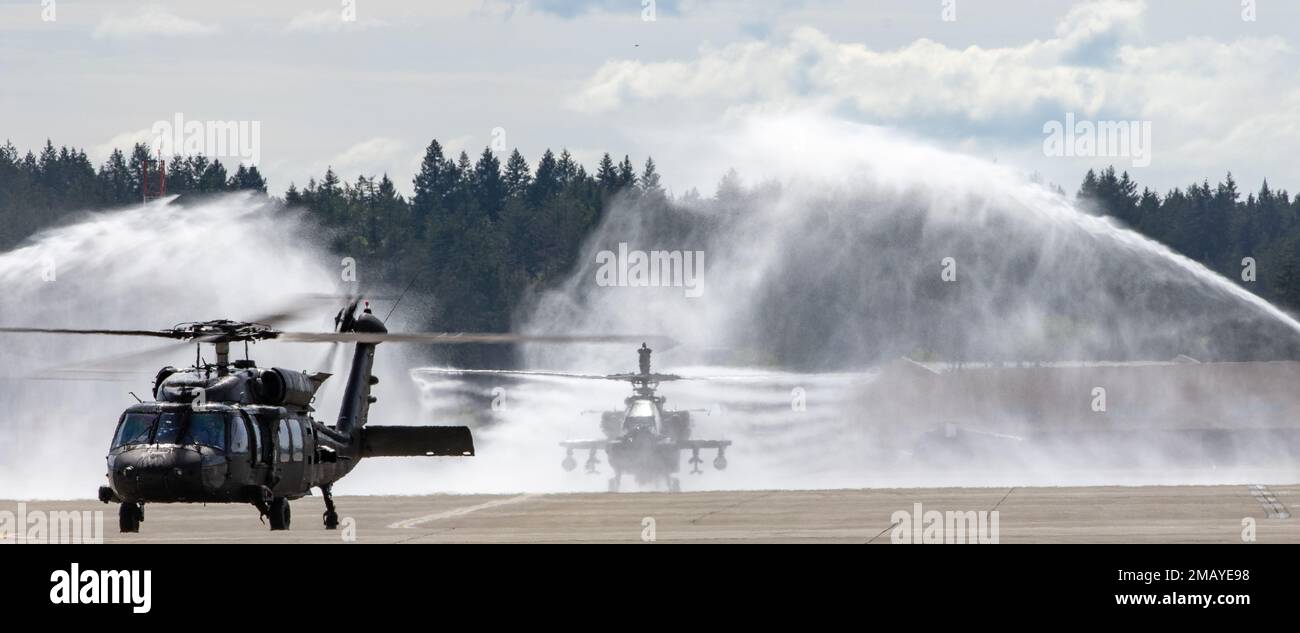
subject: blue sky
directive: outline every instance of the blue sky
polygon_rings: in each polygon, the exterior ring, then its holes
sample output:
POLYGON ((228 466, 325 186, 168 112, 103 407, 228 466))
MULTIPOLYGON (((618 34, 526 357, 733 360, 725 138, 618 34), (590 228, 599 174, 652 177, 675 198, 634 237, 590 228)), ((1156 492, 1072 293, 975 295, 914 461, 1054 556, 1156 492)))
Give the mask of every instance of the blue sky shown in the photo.
POLYGON ((275 193, 333 166, 344 175, 389 173, 406 190, 425 146, 432 137, 475 155, 498 134, 534 161, 544 149, 566 147, 589 166, 606 150, 641 161, 652 153, 674 190, 695 186, 710 193, 722 166, 701 162, 687 140, 749 116, 793 111, 893 128, 922 142, 1039 173, 1073 191, 1086 168, 1116 162, 1159 191, 1231 171, 1251 190, 1266 176, 1276 186, 1300 191, 1300 54, 1296 53, 1300 3, 1278 0, 1174 0, 1073 2, 1041 0, 656 1, 652 21, 642 0, 441 0, 437 2, 354 0, 355 21, 343 21, 344 0, 134 2, 122 0, 0 0, 0 114, 4 135, 24 150, 52 140, 85 147, 98 162, 111 147, 149 138, 151 125, 181 112, 186 120, 260 121, 261 163, 275 193), (1152 130, 1151 165, 1132 168, 1125 159, 1046 157, 1042 148, 1044 122, 1063 119, 1067 111, 1084 120, 1143 120, 1152 130))

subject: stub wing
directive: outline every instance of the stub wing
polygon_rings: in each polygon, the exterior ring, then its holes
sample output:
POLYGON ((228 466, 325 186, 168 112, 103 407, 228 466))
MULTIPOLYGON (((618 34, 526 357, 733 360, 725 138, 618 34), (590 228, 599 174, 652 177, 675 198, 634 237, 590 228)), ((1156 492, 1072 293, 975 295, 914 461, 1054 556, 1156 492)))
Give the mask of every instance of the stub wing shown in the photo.
POLYGON ((730 446, 732 442, 729 440, 687 440, 677 442, 678 447, 683 450, 716 449, 722 449, 730 446))

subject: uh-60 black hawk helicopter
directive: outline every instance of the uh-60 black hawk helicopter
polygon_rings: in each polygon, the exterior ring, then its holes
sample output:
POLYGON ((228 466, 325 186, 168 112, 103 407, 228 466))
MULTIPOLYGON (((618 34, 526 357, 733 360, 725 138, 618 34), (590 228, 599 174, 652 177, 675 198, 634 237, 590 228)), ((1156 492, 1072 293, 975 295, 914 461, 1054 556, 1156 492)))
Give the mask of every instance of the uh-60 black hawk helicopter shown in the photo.
POLYGON ((655 394, 660 382, 683 380, 682 375, 651 373, 651 350, 644 342, 638 350, 639 372, 604 375, 595 375, 545 371, 480 370, 428 368, 415 371, 445 374, 547 376, 567 378, 623 381, 631 383, 634 394, 624 399, 625 409, 602 412, 601 428, 605 438, 599 439, 561 441, 560 446, 568 450, 561 464, 566 471, 575 470, 577 463, 573 454, 576 449, 589 451, 585 466, 587 473, 596 473, 598 464, 597 451, 605 451, 614 474, 608 483, 609 492, 618 492, 623 474, 631 474, 639 485, 664 483, 670 492, 680 492, 680 481, 675 475, 679 471, 682 451, 691 451, 691 474, 702 474, 700 450, 717 449, 713 465, 718 471, 727 468, 725 449, 732 444, 729 440, 691 440, 693 426, 689 410, 670 410, 665 407, 666 398, 655 394))
POLYGON ((353 300, 335 316, 335 332, 284 332, 261 323, 220 320, 182 324, 163 330, 69 329, 0 326, 0 333, 27 333, 131 336, 173 339, 215 347, 216 363, 198 361, 189 370, 165 367, 156 374, 152 400, 132 405, 120 416, 107 457, 107 485, 98 489, 100 501, 120 503, 119 526, 122 532, 138 532, 146 503, 250 503, 269 519, 271 530, 289 529, 291 520, 289 502, 320 488, 325 502, 324 527, 332 530, 340 524, 330 488, 366 458, 392 456, 473 456, 475 447, 467 426, 367 426, 369 407, 377 400, 369 393, 379 379, 371 373, 377 344, 384 342, 432 343, 617 342, 634 338, 615 336, 532 336, 508 334, 436 333, 390 333, 366 304, 358 314, 358 300, 353 300), (314 394, 331 374, 260 367, 247 358, 247 343, 268 340, 299 342, 356 343, 337 421, 332 426, 312 418, 314 394), (244 342, 246 359, 230 361, 230 343, 244 342))

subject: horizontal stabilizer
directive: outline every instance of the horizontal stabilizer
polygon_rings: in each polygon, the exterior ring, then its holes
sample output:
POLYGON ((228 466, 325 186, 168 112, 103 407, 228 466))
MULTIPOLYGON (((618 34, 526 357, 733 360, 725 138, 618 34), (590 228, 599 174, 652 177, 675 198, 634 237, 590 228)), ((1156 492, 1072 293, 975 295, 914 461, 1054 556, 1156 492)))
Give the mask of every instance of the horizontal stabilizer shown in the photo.
POLYGON ((361 429, 361 457, 463 456, 474 456, 473 439, 469 428, 464 426, 368 426, 361 429))

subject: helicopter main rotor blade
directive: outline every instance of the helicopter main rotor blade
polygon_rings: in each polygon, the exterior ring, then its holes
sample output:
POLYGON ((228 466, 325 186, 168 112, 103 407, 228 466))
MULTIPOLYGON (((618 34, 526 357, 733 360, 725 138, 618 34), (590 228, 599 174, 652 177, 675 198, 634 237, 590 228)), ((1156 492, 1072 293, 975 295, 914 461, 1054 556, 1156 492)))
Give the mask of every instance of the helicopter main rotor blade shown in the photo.
POLYGON ((135 369, 123 369, 119 367, 129 367, 144 361, 151 361, 162 355, 174 353, 187 347, 192 342, 169 342, 162 345, 131 353, 100 357, 78 361, 74 364, 38 369, 22 379, 29 380, 54 381, 60 380, 77 381, 108 381, 133 379, 138 376, 152 374, 150 371, 135 369))
POLYGON ((527 377, 554 377, 576 379, 605 380, 609 378, 605 375, 572 373, 549 371, 509 370, 474 369, 440 368, 413 368, 412 373, 451 375, 515 375, 527 377))
POLYGON ((57 328, 15 327, 0 327, 0 333, 24 333, 49 334, 95 335, 132 336, 177 339, 190 337, 171 331, 112 329, 91 329, 57 328))
POLYGON ((382 343, 387 342, 437 344, 482 344, 537 343, 569 344, 576 343, 631 343, 653 341, 659 346, 667 348, 676 345, 672 339, 660 336, 607 335, 536 335, 501 333, 473 333, 453 332, 431 333, 417 332, 411 333, 315 332, 279 332, 270 338, 281 341, 298 342, 382 343))
MULTIPOLYGON (((339 303, 346 305, 363 299, 361 294, 298 293, 290 295, 284 307, 267 312, 247 321, 253 323, 275 326, 283 322, 307 316, 319 312, 323 307, 330 306, 337 307, 339 303)), ((364 299, 374 301, 390 300, 388 296, 374 296, 366 295, 364 299)))

